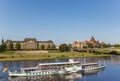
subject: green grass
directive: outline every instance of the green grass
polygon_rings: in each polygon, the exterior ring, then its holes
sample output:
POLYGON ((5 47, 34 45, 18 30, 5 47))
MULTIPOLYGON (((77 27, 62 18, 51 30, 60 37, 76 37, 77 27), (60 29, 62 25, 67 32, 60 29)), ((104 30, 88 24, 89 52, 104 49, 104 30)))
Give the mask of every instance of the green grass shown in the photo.
POLYGON ((5 53, 0 53, 0 61, 13 61, 28 60, 46 60, 59 59, 74 58, 89 57, 98 57, 111 56, 107 54, 99 54, 87 53, 73 52, 68 52, 60 53, 62 52, 55 53, 41 54, 16 54, 13 52, 3 52, 5 53))
POLYGON ((58 50, 48 50, 49 53, 60 53, 60 51, 58 50))
POLYGON ((96 52, 105 54, 109 54, 110 52, 115 51, 118 53, 114 54, 114 53, 111 55, 120 55, 120 49, 118 48, 99 48, 101 49, 97 49, 96 52))

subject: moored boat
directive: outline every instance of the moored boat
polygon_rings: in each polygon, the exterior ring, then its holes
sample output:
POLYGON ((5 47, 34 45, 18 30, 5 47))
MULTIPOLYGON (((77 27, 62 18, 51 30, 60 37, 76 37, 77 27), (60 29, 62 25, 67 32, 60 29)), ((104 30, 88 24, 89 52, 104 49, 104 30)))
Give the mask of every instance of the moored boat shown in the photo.
POLYGON ((105 68, 105 65, 104 65, 99 62, 100 63, 94 62, 96 63, 85 63, 80 65, 82 65, 82 69, 81 72, 89 72, 93 70, 97 70, 105 68))
POLYGON ((74 61, 71 59, 70 58, 68 62, 49 63, 40 63, 36 66, 34 67, 25 68, 21 68, 20 72, 15 71, 17 72, 10 72, 9 70, 9 76, 22 76, 26 77, 31 76, 42 76, 46 75, 61 74, 67 74, 79 72, 81 73, 86 72, 93 70, 97 70, 100 69, 105 68, 105 65, 104 65, 99 62, 98 64, 97 62, 93 63, 88 63, 80 64, 79 62, 75 61, 74 61))
POLYGON ((80 63, 79 62, 75 62, 71 59, 70 58, 68 62, 51 63, 40 63, 35 67, 23 68, 22 67, 20 72, 10 72, 9 70, 9 76, 26 76, 24 77, 31 76, 40 76, 54 74, 65 74, 69 73, 76 72, 80 71, 82 69, 80 63))

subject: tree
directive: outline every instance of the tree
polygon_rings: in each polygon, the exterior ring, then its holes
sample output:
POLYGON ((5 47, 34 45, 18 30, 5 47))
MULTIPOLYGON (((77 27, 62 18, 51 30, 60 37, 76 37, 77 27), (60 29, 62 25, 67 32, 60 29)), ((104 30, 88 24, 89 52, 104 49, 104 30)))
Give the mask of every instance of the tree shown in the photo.
POLYGON ((59 48, 60 52, 65 52, 69 51, 69 48, 67 44, 61 44, 59 48))
POLYGON ((114 44, 113 47, 120 47, 120 44, 114 44))
POLYGON ((72 47, 72 45, 70 44, 68 44, 69 51, 71 51, 72 47))
POLYGON ((111 47, 112 46, 109 42, 107 45, 107 47, 111 47))
POLYGON ((21 47, 20 43, 17 43, 16 46, 16 50, 20 50, 21 48, 21 47))
POLYGON ((51 49, 50 43, 47 47, 48 50, 51 49))
POLYGON ((107 48, 109 46, 106 44, 102 45, 99 46, 102 48, 107 48))
POLYGON ((45 45, 42 44, 41 47, 42 51, 43 50, 45 49, 45 45))
POLYGON ((114 51, 110 51, 109 54, 118 54, 117 51, 113 50, 114 51))
POLYGON ((88 44, 88 48, 93 48, 93 45, 92 44, 88 44))
POLYGON ((54 45, 52 45, 52 49, 55 50, 56 48, 56 46, 54 45))
POLYGON ((0 46, 0 50, 1 52, 5 51, 7 47, 6 48, 6 44, 1 44, 0 46))
POLYGON ((0 51, 5 51, 6 49, 7 48, 5 42, 4 44, 4 40, 3 37, 1 43, 0 47, 0 51))
POLYGON ((87 49, 87 46, 83 46, 83 49, 87 49))
POLYGON ((37 44, 37 48, 39 51, 39 44, 37 44))
POLYGON ((13 49, 13 43, 11 41, 9 45, 9 50, 12 51, 13 49))

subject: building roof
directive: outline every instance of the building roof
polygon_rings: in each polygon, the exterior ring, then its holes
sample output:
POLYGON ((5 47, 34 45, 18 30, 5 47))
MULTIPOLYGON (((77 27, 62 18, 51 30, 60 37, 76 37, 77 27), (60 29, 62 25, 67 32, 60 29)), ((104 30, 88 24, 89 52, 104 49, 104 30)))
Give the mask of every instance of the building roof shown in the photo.
POLYGON ((14 43, 22 43, 24 41, 11 41, 14 43))
POLYGON ((10 39, 6 40, 6 44, 8 42, 12 42, 12 40, 8 40, 10 39))
POLYGON ((36 42, 37 41, 36 38, 26 38, 25 37, 24 42, 27 42, 31 40, 36 42))
POLYGON ((77 44, 80 42, 75 41, 72 43, 77 44))
POLYGON ((36 41, 39 43, 53 43, 53 41, 36 41))
POLYGON ((53 41, 52 40, 44 41, 37 41, 36 38, 25 38, 24 41, 17 41, 7 40, 6 43, 8 42, 19 43, 24 43, 29 41, 33 41, 39 43, 53 43, 53 41))
POLYGON ((105 45, 105 43, 104 42, 100 42, 100 45, 105 45))
POLYGON ((102 42, 101 43, 97 40, 95 40, 95 38, 93 36, 89 39, 91 40, 86 40, 82 42, 73 41, 75 42, 72 43, 76 45, 81 44, 94 44, 92 45, 96 44, 99 44, 104 45, 106 43, 102 42))

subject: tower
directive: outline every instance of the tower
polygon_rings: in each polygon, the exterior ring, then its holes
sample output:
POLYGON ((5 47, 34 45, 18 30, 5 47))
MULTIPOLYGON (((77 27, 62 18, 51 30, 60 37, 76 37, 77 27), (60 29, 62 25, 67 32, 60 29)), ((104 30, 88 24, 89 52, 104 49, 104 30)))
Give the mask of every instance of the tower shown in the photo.
POLYGON ((90 41, 96 41, 94 37, 92 36, 90 39, 90 41))

